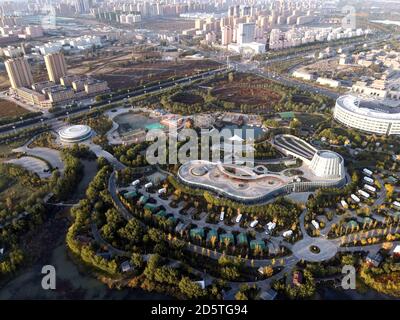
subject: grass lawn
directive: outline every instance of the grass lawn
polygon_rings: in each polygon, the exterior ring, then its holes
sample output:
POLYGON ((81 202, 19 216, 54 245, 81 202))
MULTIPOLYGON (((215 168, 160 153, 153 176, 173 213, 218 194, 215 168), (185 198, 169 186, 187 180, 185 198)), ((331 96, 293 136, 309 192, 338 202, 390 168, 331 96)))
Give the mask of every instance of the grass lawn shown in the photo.
POLYGON ((10 117, 19 116, 29 113, 30 111, 23 108, 15 103, 2 99, 0 99, 0 118, 6 117, 10 117))
POLYGON ((314 127, 320 123, 326 120, 327 119, 323 116, 319 114, 300 113, 296 113, 295 116, 298 120, 300 120, 304 127, 305 126, 309 127, 313 126, 314 127))
POLYGON ((4 143, 0 144, 0 158, 6 158, 12 153, 12 149, 20 147, 24 145, 29 139, 30 138, 22 138, 18 140, 16 140, 7 144, 4 143))

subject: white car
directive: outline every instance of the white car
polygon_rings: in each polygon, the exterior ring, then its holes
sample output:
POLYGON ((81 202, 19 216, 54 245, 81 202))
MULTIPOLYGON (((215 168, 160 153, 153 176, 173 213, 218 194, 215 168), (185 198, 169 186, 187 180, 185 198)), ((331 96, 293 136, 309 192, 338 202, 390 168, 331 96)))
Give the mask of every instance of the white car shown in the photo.
POLYGON ((223 221, 224 219, 224 211, 222 211, 220 215, 220 221, 223 221))
POLYGON ((240 223, 242 216, 242 214, 238 214, 238 216, 237 216, 235 221, 237 222, 235 223, 240 223))
POLYGON ((257 226, 258 222, 258 220, 254 220, 250 223, 250 227, 253 228, 257 226))

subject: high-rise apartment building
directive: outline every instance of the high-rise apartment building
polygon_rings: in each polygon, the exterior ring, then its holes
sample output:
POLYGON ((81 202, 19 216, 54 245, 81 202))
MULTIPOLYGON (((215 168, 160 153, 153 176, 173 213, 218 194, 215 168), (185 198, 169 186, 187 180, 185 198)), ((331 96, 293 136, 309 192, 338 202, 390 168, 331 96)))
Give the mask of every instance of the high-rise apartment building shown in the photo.
POLYGON ((12 88, 29 87, 33 84, 33 78, 30 66, 28 62, 24 57, 19 57, 21 58, 10 59, 5 62, 5 66, 7 71, 12 88))
POLYGON ((67 68, 64 56, 62 53, 53 53, 45 56, 45 63, 49 78, 49 80, 58 83, 60 82, 60 78, 66 76, 67 74, 67 68))
POLYGON ((222 29, 222 37, 221 44, 223 45, 227 45, 231 43, 232 43, 233 39, 233 30, 231 26, 224 26, 222 29))
POLYGON ((250 43, 254 41, 255 37, 255 23, 240 23, 238 26, 237 43, 241 45, 241 44, 250 43))

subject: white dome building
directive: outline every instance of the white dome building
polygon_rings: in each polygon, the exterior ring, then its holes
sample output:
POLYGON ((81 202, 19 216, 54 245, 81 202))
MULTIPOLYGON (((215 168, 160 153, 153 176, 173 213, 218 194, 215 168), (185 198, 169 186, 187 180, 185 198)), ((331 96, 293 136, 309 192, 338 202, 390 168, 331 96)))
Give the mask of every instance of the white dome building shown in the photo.
POLYGON ((325 150, 321 150, 316 152, 313 157, 310 166, 316 176, 327 179, 336 179, 344 177, 345 173, 344 162, 343 158, 338 154, 332 151, 325 150))
POLYGON ((60 138, 61 142, 68 143, 75 143, 83 141, 91 137, 92 135, 92 130, 89 126, 85 125, 73 125, 61 129, 58 133, 60 138))

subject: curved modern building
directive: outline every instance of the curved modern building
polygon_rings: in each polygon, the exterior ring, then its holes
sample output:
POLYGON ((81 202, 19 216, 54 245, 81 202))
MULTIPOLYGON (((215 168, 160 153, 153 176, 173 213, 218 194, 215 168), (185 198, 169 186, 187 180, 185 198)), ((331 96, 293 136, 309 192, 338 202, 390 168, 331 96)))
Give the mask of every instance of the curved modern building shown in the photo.
POLYGON ((89 126, 85 125, 73 125, 61 129, 58 133, 61 141, 67 143, 75 143, 83 141, 91 137, 92 135, 92 130, 89 126))
POLYGON ((362 100, 355 96, 351 95, 344 95, 337 99, 334 110, 334 118, 339 122, 347 126, 367 132, 385 135, 396 135, 400 134, 400 107, 392 107, 379 103, 379 101, 372 101, 362 100))
POLYGON ((342 157, 338 154, 334 152, 326 150, 318 151, 314 154, 311 163, 311 168, 315 175, 322 178, 330 179, 339 178, 343 177, 345 169, 344 166, 344 161, 342 157))
POLYGON ((302 165, 293 170, 288 168, 278 172, 273 172, 263 165, 259 165, 253 168, 234 164, 224 164, 220 162, 211 162, 203 160, 190 161, 182 165, 178 171, 178 178, 184 183, 193 187, 209 190, 237 201, 248 203, 255 203, 271 199, 279 195, 294 192, 311 191, 323 187, 340 187, 346 183, 346 175, 343 158, 335 152, 327 150, 318 150, 303 140, 291 135, 279 135, 274 138, 273 145, 283 153, 302 160, 302 165))

